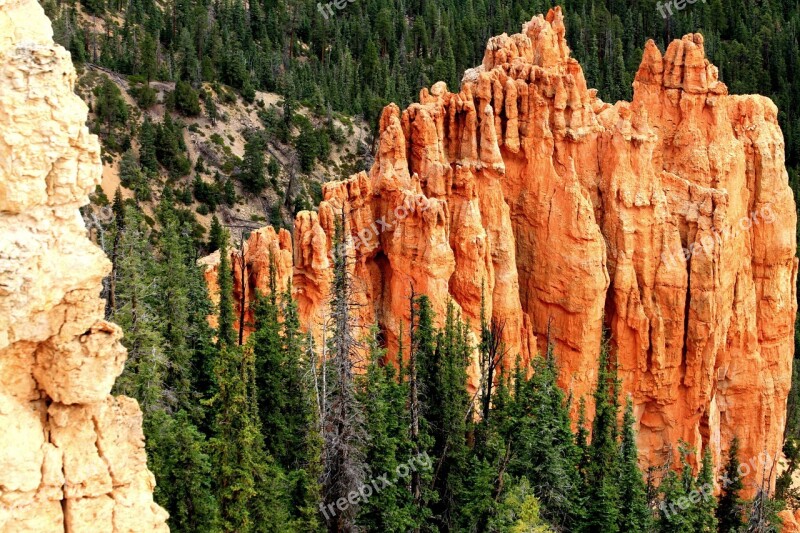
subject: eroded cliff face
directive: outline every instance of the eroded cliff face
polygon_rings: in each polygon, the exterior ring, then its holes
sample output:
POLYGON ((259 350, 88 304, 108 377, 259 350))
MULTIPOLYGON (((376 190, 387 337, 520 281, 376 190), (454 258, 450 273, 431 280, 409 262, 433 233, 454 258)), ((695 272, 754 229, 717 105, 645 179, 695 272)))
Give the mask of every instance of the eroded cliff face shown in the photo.
MULTIPOLYGON (((664 55, 649 41, 635 82, 633 102, 603 103, 587 85, 580 65, 570 55, 561 11, 557 8, 524 24, 522 33, 490 39, 482 65, 465 73, 460 92, 451 94, 441 82, 421 92, 419 101, 402 112, 392 104, 382 112, 378 155, 372 170, 326 186, 318 212, 300 212, 295 220, 293 288, 304 324, 319 338, 330 286, 335 220, 344 210, 355 293, 365 325, 378 322, 391 357, 397 357, 401 329, 408 338, 410 292, 429 295, 440 320, 450 299, 477 332, 483 293, 487 316, 503 323, 509 365, 519 353, 526 362, 545 347, 549 332, 560 367, 560 384, 578 398, 591 399, 604 323, 609 329, 625 392, 633 396, 644 465, 664 465, 682 439, 701 451, 710 446, 717 463, 734 435, 740 437, 743 460, 780 452, 790 383, 796 296, 796 211, 784 164, 784 146, 774 103, 762 96, 731 96, 705 56, 702 35, 694 34, 672 42, 664 55)), ((291 242, 258 235, 248 244, 249 255, 257 256, 255 239, 274 250, 291 251, 291 242)), ((255 274, 247 291, 266 290, 255 274)), ((279 277, 288 282, 285 263, 279 277)))
POLYGON ((0 0, 0 237, 0 532, 165 531, 167 514, 153 502, 154 477, 147 469, 141 413, 135 400, 108 395, 115 379, 121 372, 127 354, 119 342, 122 333, 116 325, 103 321, 103 302, 99 297, 101 282, 111 266, 101 250, 89 241, 78 208, 88 202, 87 194, 100 182, 101 167, 99 142, 85 127, 87 108, 73 92, 75 74, 68 52, 53 43, 51 26, 40 6, 34 0, 0 0))

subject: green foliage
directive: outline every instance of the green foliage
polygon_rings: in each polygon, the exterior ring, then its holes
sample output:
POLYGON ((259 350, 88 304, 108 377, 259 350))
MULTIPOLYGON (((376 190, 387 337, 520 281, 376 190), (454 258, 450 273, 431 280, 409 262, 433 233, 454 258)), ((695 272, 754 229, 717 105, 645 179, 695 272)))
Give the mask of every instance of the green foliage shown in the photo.
POLYGON ((271 178, 277 178, 280 171, 280 167, 276 159, 271 156, 267 165, 267 172, 271 178))
POLYGON ((214 375, 217 391, 213 399, 215 413, 211 445, 223 531, 241 533, 279 530, 288 520, 288 506, 284 474, 274 463, 264 450, 261 429, 258 419, 253 351, 229 344, 223 344, 214 365, 214 375))
POLYGON ((219 532, 219 522, 217 499, 212 483, 213 469, 211 458, 208 454, 208 444, 204 435, 195 426, 185 411, 179 411, 173 418, 164 411, 157 411, 146 418, 145 427, 149 456, 148 465, 158 480, 155 495, 155 500, 171 514, 169 524, 172 531, 185 532, 219 532))
POLYGON ((105 10, 105 0, 82 0, 82 4, 85 10, 89 13, 96 16, 100 16, 104 14, 105 10))
POLYGON ((534 493, 542 505, 542 515, 556 526, 569 529, 579 529, 583 521, 583 508, 581 498, 581 481, 577 467, 580 455, 570 423, 569 410, 565 396, 557 384, 558 373, 552 346, 544 357, 537 357, 533 363, 532 376, 528 379, 526 369, 518 367, 515 376, 514 390, 515 402, 509 437, 516 443, 517 450, 510 462, 508 470, 512 476, 532 480, 534 493))
POLYGON ((158 160, 156 150, 156 138, 157 130, 149 118, 145 118, 140 129, 139 134, 140 149, 139 156, 139 162, 146 173, 153 175, 157 173, 158 169, 158 160))
POLYGON ((157 159, 173 177, 180 177, 188 174, 191 168, 191 164, 186 153, 186 147, 183 135, 183 128, 181 124, 173 121, 169 113, 166 113, 162 123, 156 126, 155 137, 155 154, 157 159))
POLYGON ((192 193, 195 199, 199 202, 206 205, 212 211, 216 210, 216 208, 223 200, 221 192, 217 183, 210 183, 206 182, 198 175, 196 175, 192 183, 192 193))
POLYGON ((150 83, 140 83, 132 85, 129 91, 136 101, 139 107, 144 110, 150 109, 152 107, 157 103, 157 91, 148 84, 150 83))
MULTIPOLYGON (((370 436, 366 451, 366 461, 372 478, 388 473, 394 474, 399 466, 415 456, 409 433, 410 414, 406 400, 409 392, 408 383, 402 382, 393 364, 383 364, 384 351, 378 346, 377 328, 373 328, 368 337, 370 352, 370 362, 359 384, 359 399, 364 408, 366 433, 370 436)), ((395 484, 371 496, 359 509, 358 524, 370 531, 403 532, 410 531, 422 524, 424 516, 415 505, 408 484, 410 479, 402 479, 401 483, 395 484)), ((419 467, 420 472, 428 479, 431 474, 419 467)))
POLYGON ((161 318, 160 323, 161 334, 165 342, 165 353, 170 363, 165 367, 165 385, 170 392, 169 401, 176 406, 191 413, 197 409, 196 401, 192 393, 191 378, 193 372, 191 347, 186 342, 191 327, 190 316, 190 302, 188 289, 190 276, 196 275, 191 266, 193 257, 190 253, 191 242, 187 242, 183 237, 182 224, 172 204, 166 199, 158 206, 157 215, 162 228, 156 239, 159 260, 157 282, 154 288, 159 296, 156 301, 157 312, 161 318))
POLYGON ((714 467, 710 448, 707 447, 702 458, 701 468, 698 474, 696 485, 701 497, 696 510, 694 518, 694 531, 701 533, 714 533, 718 531, 718 521, 716 516, 717 502, 713 496, 714 484, 714 467))
POLYGON ((313 127, 307 119, 301 122, 300 131, 294 142, 296 148, 300 159, 300 164, 302 172, 309 172, 313 170, 314 164, 317 160, 323 162, 328 158, 330 151, 330 144, 328 135, 326 130, 313 127))
POLYGON ((171 516, 170 525, 173 531, 217 531, 217 498, 211 479, 211 465, 206 437, 199 429, 205 414, 199 410, 199 399, 207 396, 210 386, 207 364, 211 354, 211 331, 206 321, 211 308, 202 274, 188 253, 191 242, 184 242, 178 232, 179 222, 167 204, 160 206, 159 217, 164 230, 155 237, 136 208, 124 205, 118 190, 113 207, 115 215, 111 253, 114 264, 113 304, 109 302, 110 318, 121 325, 126 333, 123 342, 128 350, 128 361, 115 386, 115 393, 128 395, 138 399, 144 413, 144 431, 148 441, 149 465, 159 481, 155 500, 167 509, 171 516))
POLYGON ((457 528, 463 517, 456 512, 465 502, 464 486, 468 475, 467 421, 471 410, 470 399, 466 390, 467 376, 466 371, 471 351, 467 327, 457 315, 452 302, 448 303, 443 329, 437 331, 432 327, 433 315, 427 298, 422 297, 419 303, 418 319, 414 340, 420 386, 422 441, 428 435, 430 439, 429 453, 435 463, 432 487, 436 496, 430 503, 433 524, 445 529, 457 528))
POLYGON ((104 206, 109 206, 110 202, 102 187, 98 184, 95 188, 94 192, 90 197, 93 204, 103 207, 104 206))
POLYGON ((635 421, 632 400, 629 396, 626 401, 622 430, 622 439, 620 444, 619 475, 619 486, 620 508, 618 524, 620 531, 631 533, 648 533, 652 526, 651 513, 648 507, 646 489, 642 474, 638 466, 638 452, 634 427, 635 421))
POLYGON ((681 465, 681 473, 671 470, 665 475, 659 488, 660 494, 658 531, 663 533, 694 532, 714 532, 718 530, 716 511, 717 505, 713 495, 713 467, 709 450, 705 452, 698 478, 694 477, 692 468, 688 460, 689 455, 696 452, 682 441, 678 446, 681 465))
POLYGON ((265 157, 264 153, 266 146, 262 133, 257 132, 250 134, 246 141, 243 162, 243 167, 238 177, 246 191, 255 194, 261 193, 266 187, 267 183, 265 175, 265 157))
POLYGON ((522 478, 507 490, 495 516, 490 522, 487 531, 491 532, 526 533, 548 533, 552 530, 547 522, 541 518, 541 505, 535 495, 527 479, 522 478))
POLYGON ((129 138, 124 135, 117 135, 117 129, 125 126, 129 116, 128 107, 117 85, 107 77, 103 77, 102 83, 96 87, 93 92, 95 97, 93 110, 96 116, 98 129, 104 136, 106 149, 117 150, 125 147, 129 142, 129 138))
POLYGON ((594 394, 595 412, 592 428, 592 437, 588 452, 588 462, 585 475, 587 486, 587 531, 610 533, 619 531, 620 513, 620 498, 618 478, 617 439, 618 392, 619 384, 617 380, 615 363, 611 360, 608 342, 604 339, 601 346, 598 379, 594 394))
POLYGON ((744 525, 743 512, 743 502, 740 493, 744 487, 739 471, 740 462, 738 457, 739 449, 738 437, 734 437, 730 444, 726 465, 720 482, 721 492, 718 506, 716 511, 720 533, 735 533, 744 525))
POLYGON ((121 185, 134 191, 137 200, 142 201, 146 201, 152 199, 152 193, 149 181, 148 176, 141 171, 139 162, 137 156, 132 150, 128 150, 123 155, 120 161, 119 174, 121 185))
POLYGON ((251 337, 256 362, 259 411, 264 432, 270 436, 266 443, 266 449, 286 470, 302 465, 305 459, 304 444, 310 416, 309 392, 305 390, 304 370, 301 366, 301 357, 303 352, 302 337, 295 304, 288 292, 280 294, 276 282, 274 257, 270 257, 269 293, 257 295, 254 307, 255 331, 251 337))
POLYGON ((213 252, 221 248, 225 235, 224 230, 216 215, 213 215, 209 233, 208 251, 213 252))
MULTIPOLYGON (((139 212, 129 206, 124 212, 124 227, 120 216, 114 230, 119 233, 119 242, 114 263, 115 302, 110 311, 110 319, 121 326, 126 333, 123 343, 128 350, 128 359, 123 373, 116 382, 115 392, 136 398, 145 414, 166 407, 162 393, 164 386, 166 359, 163 349, 164 342, 160 329, 154 303, 156 296, 152 281, 156 269, 155 260, 151 253, 148 241, 149 231, 139 212)), ((121 204, 116 213, 123 212, 121 204)))
POLYGON ((177 81, 174 92, 170 93, 167 103, 169 107, 173 108, 184 116, 196 116, 201 113, 201 109, 198 94, 189 83, 182 81, 177 81))
POLYGON ((213 96, 210 91, 202 91, 203 101, 208 119, 210 120, 212 124, 216 124, 216 120, 218 119, 218 113, 216 104, 214 100, 213 96))

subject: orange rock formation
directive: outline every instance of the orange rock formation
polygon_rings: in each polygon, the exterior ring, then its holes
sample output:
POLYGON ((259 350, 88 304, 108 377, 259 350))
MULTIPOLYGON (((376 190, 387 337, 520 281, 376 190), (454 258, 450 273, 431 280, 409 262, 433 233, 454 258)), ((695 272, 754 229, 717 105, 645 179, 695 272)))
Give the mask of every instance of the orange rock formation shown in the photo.
MULTIPOLYGON (((505 323, 505 343, 512 361, 517 354, 528 360, 545 346, 549 326, 561 372, 561 386, 589 400, 596 374, 603 324, 608 326, 625 391, 633 397, 644 464, 663 464, 683 439, 699 451, 710 447, 717 462, 734 435, 740 436, 743 460, 780 452, 790 380, 796 307, 795 206, 784 165, 784 146, 774 103, 762 96, 731 96, 705 56, 702 36, 696 33, 670 43, 665 55, 649 40, 635 81, 633 102, 603 103, 587 85, 581 67, 567 48, 562 12, 557 8, 524 24, 522 33, 491 38, 482 65, 465 73, 460 92, 451 94, 442 82, 421 91, 420 100, 402 112, 392 104, 382 112, 378 155, 371 171, 323 186, 324 199, 316 212, 300 212, 295 220, 293 288, 305 324, 317 334, 326 312, 335 219, 344 209, 355 292, 364 322, 380 324, 390 355, 396 356, 400 331, 408 326, 410 291, 427 294, 441 318, 450 299, 477 330, 483 292, 488 316, 505 323)), ((279 278, 288 282, 290 239, 267 230, 252 237, 246 252, 255 259, 248 293, 264 286, 262 243, 282 256, 279 278)))

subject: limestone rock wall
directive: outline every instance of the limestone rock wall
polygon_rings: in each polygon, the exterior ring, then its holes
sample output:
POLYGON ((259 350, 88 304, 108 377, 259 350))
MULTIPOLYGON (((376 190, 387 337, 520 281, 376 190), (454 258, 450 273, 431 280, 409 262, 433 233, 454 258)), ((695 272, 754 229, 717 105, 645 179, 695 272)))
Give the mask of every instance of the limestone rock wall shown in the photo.
POLYGON ((502 322, 511 365, 518 353, 525 361, 545 348, 549 332, 561 370, 560 382, 576 398, 592 399, 603 325, 609 328, 625 392, 633 396, 643 465, 661 465, 676 454, 679 439, 701 451, 709 446, 718 461, 734 434, 739 436, 744 461, 780 452, 790 382, 796 300, 796 211, 784 163, 784 146, 774 103, 762 96, 731 96, 705 56, 702 35, 692 34, 671 43, 663 56, 653 42, 647 42, 631 102, 604 103, 588 88, 581 68, 567 46, 562 12, 557 8, 524 24, 522 33, 491 38, 482 65, 465 73, 459 93, 450 93, 442 82, 422 91, 418 102, 401 111, 392 104, 382 112, 378 155, 371 171, 323 187, 324 200, 316 212, 300 212, 295 220, 293 286, 303 321, 318 337, 326 312, 335 219, 344 210, 355 293, 365 323, 378 322, 391 357, 396 357, 402 327, 407 335, 410 291, 428 294, 440 319, 450 299, 478 332, 481 298, 485 294, 487 316, 502 322))
POLYGON ((53 43, 51 26, 40 5, 32 0, 0 0, 0 229, 0 532, 166 532, 167 513, 153 502, 154 477, 147 469, 141 413, 135 400, 108 395, 115 379, 121 372, 127 354, 119 342, 121 331, 116 325, 103 321, 103 303, 99 296, 102 280, 111 267, 103 252, 89 241, 78 208, 88 202, 87 194, 100 182, 101 169, 99 140, 86 129, 87 106, 72 92, 76 76, 68 52, 53 43))

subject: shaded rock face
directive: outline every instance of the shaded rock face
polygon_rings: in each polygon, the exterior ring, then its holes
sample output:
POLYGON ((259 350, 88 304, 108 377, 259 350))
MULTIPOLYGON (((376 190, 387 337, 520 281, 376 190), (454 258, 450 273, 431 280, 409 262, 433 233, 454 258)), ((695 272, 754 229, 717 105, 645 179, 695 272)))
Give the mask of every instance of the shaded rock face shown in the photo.
MULTIPOLYGON (((740 436, 743 461, 780 452, 790 383, 796 297, 796 211, 784 164, 784 146, 774 103, 762 96, 731 96, 705 56, 702 35, 694 34, 672 42, 664 55, 648 41, 635 82, 633 102, 603 103, 587 85, 580 65, 570 55, 561 11, 557 8, 526 23, 521 34, 491 38, 482 65, 465 73, 460 92, 451 94, 441 82, 421 92, 419 101, 402 112, 392 104, 382 112, 378 155, 371 171, 323 186, 324 199, 316 212, 300 212, 295 220, 293 289, 304 323, 319 341, 330 287, 335 220, 343 211, 356 301, 364 324, 378 322, 390 357, 397 358, 401 334, 408 339, 410 292, 429 295, 440 321, 450 300, 478 333, 482 296, 487 316, 502 323, 509 366, 519 354, 527 362, 551 340, 560 366, 560 384, 576 398, 591 399, 604 325, 609 331, 625 393, 633 397, 643 466, 663 464, 676 453, 680 439, 701 451, 710 446, 717 464, 734 435, 740 436)), ((290 250, 290 242, 272 240, 272 249, 290 250)), ((288 282, 285 264, 279 276, 288 282)))
POLYGON ((40 6, 32 0, 0 0, 0 267, 0 532, 133 531, 166 531, 167 514, 153 502, 154 477, 147 469, 141 413, 135 400, 108 395, 115 379, 121 372, 127 354, 119 342, 122 333, 116 325, 103 321, 104 302, 98 297, 102 280, 111 267, 103 252, 89 241, 78 208, 88 202, 87 194, 100 182, 101 167, 99 142, 85 127, 87 108, 73 92, 75 74, 68 52, 53 43, 51 26, 40 6))

